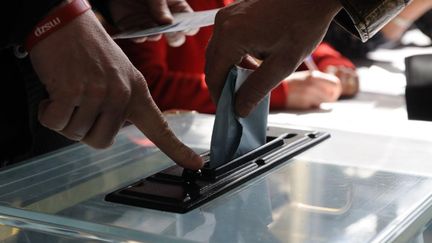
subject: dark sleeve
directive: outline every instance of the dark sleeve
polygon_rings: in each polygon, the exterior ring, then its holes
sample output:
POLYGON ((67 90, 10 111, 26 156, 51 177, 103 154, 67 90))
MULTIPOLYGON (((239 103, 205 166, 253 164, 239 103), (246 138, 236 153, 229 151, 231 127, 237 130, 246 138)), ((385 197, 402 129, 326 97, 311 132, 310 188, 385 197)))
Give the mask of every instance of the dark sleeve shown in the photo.
POLYGON ((90 0, 90 2, 93 8, 102 15, 105 21, 109 24, 114 25, 114 21, 112 20, 111 13, 109 9, 109 4, 110 0, 90 0))
POLYGON ((4 28, 2 29, 2 33, 0 36, 0 49, 13 45, 21 44, 25 38, 35 25, 54 7, 64 0, 7 0, 2 2, 2 6, 0 10, 0 22, 4 28))
POLYGON ((336 16, 335 21, 345 29, 361 39, 364 42, 371 38, 375 34, 389 21, 399 13, 411 0, 340 0, 343 7, 343 10, 336 16))

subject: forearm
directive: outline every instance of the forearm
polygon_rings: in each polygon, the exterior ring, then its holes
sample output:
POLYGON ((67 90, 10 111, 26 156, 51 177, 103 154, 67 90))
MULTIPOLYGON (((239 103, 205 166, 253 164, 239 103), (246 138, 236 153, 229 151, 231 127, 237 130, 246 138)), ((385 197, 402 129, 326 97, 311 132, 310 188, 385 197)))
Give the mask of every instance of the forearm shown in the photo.
POLYGON ((406 20, 413 22, 423 15, 432 8, 432 1, 430 0, 413 0, 413 2, 402 11, 398 16, 406 20))
POLYGON ((340 0, 343 7, 343 10, 339 12, 335 19, 341 25, 347 30, 353 34, 359 37, 362 41, 366 41, 379 31, 383 26, 400 12, 411 0, 340 0))

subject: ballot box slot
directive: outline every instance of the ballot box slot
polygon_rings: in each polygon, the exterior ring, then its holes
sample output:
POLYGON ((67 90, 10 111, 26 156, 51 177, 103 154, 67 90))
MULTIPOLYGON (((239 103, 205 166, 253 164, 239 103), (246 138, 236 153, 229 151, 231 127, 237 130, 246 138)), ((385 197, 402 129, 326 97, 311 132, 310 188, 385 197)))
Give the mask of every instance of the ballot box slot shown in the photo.
POLYGON ((134 185, 128 188, 128 190, 124 190, 122 193, 126 195, 135 196, 139 196, 146 195, 149 199, 169 201, 170 202, 184 202, 190 199, 187 195, 186 187, 180 187, 175 184, 170 184, 157 182, 153 181, 145 180, 134 185))
MULTIPOLYGON (((207 202, 239 185, 268 171, 276 166, 286 162, 296 155, 317 144, 325 139, 330 137, 329 133, 320 132, 278 128, 267 132, 277 131, 277 136, 268 136, 266 144, 244 155, 230 161, 223 165, 216 168, 211 168, 207 165, 198 171, 192 171, 184 169, 176 165, 170 167, 121 189, 114 191, 106 196, 105 200, 116 203, 178 213, 185 213, 207 202)), ((209 163, 209 152, 200 155, 206 163, 209 163)))
POLYGON ((272 151, 274 151, 278 148, 282 146, 286 143, 285 139, 292 139, 298 135, 294 134, 285 133, 273 139, 269 142, 262 146, 246 154, 235 159, 216 168, 209 168, 209 166, 205 166, 202 170, 203 175, 204 179, 211 180, 215 180, 220 179, 223 175, 232 170, 240 167, 248 163, 253 163, 253 160, 259 157, 272 151))
POLYGON ((304 137, 301 138, 297 139, 294 141, 290 141, 289 143, 285 142, 283 146, 282 146, 277 150, 276 150, 271 153, 265 154, 265 155, 261 157, 256 159, 255 162, 256 163, 262 166, 263 165, 274 159, 283 158, 284 155, 291 155, 286 153, 288 152, 286 151, 291 151, 293 154, 295 150, 296 152, 296 148, 301 149, 302 149, 302 146, 308 139, 304 137))
MULTIPOLYGON (((176 185, 184 184, 184 187, 190 187, 187 189, 191 190, 192 189, 196 191, 200 194, 204 194, 208 191, 218 187, 221 184, 225 183, 228 181, 218 180, 209 180, 202 175, 198 176, 193 180, 189 180, 181 176, 170 174, 165 174, 161 172, 147 178, 145 179, 148 181, 165 184, 176 185)), ((241 176, 242 174, 246 174, 258 167, 256 163, 249 161, 249 163, 244 164, 234 170, 221 176, 220 178, 227 177, 231 177, 233 178, 241 176)), ((167 169, 171 172, 175 171, 176 172, 184 169, 178 166, 173 166, 167 169)), ((141 186, 144 184, 138 184, 135 186, 141 186)))

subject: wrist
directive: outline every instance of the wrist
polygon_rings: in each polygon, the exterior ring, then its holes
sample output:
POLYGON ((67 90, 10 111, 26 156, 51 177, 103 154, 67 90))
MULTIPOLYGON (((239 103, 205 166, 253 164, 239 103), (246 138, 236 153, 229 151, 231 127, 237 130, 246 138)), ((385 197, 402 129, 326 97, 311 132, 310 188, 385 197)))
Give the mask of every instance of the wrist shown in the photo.
POLYGON ((91 8, 89 4, 86 0, 66 0, 68 1, 63 1, 60 5, 51 10, 45 18, 44 18, 37 24, 26 38, 24 46, 27 52, 31 51, 34 46, 42 40, 46 38, 53 33, 62 28, 70 22, 81 15, 86 12, 91 8))

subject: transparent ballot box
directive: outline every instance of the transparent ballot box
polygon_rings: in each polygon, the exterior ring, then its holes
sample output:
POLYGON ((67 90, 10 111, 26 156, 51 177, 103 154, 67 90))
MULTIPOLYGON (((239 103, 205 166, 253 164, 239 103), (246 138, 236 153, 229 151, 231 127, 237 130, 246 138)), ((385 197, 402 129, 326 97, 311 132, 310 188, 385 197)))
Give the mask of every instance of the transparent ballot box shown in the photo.
MULTIPOLYGON (((257 175, 252 176, 186 212, 173 212, 169 210, 160 210, 106 200, 107 195, 172 167, 174 163, 163 154, 134 127, 130 126, 123 129, 110 149, 96 150, 78 144, 0 171, 0 242, 224 242, 404 242, 416 236, 432 217, 432 178, 426 174, 406 173, 383 168, 363 167, 361 163, 346 165, 325 160, 335 153, 347 153, 348 148, 334 147, 334 143, 342 139, 356 143, 355 139, 348 139, 352 134, 341 132, 301 153, 297 153, 257 175)), ((208 152, 214 116, 192 114, 172 115, 167 117, 170 125, 180 139, 200 153, 208 152)), ((365 158, 363 163, 371 163, 375 158, 365 158)))

